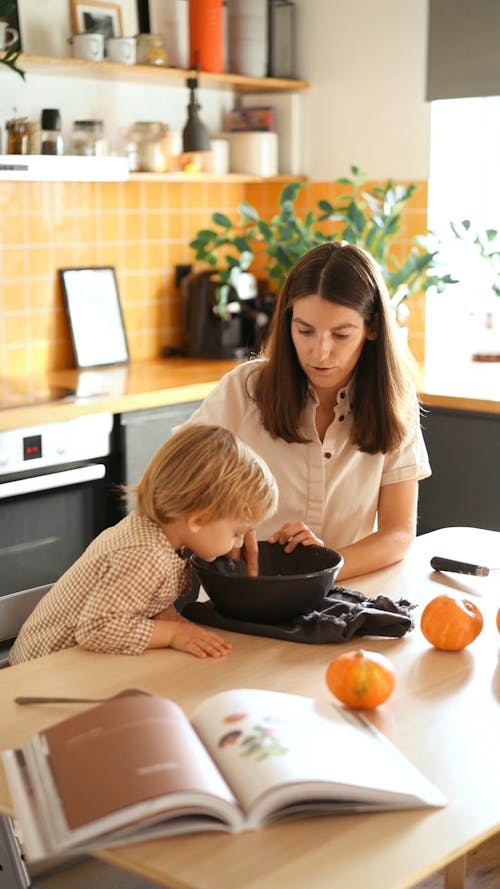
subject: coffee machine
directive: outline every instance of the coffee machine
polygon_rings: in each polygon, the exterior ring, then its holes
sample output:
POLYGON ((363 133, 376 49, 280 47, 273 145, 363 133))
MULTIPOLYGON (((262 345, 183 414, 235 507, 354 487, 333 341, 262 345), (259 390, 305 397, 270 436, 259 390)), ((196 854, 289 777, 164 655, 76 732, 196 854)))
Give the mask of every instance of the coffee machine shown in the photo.
POLYGON ((207 270, 186 275, 182 280, 183 317, 184 321, 184 354, 192 357, 226 359, 243 359, 260 349, 272 312, 273 299, 257 295, 251 298, 241 299, 234 287, 230 287, 230 293, 227 305, 228 313, 227 318, 222 318, 215 310, 217 306, 217 291, 221 283, 215 279, 213 270, 207 270))

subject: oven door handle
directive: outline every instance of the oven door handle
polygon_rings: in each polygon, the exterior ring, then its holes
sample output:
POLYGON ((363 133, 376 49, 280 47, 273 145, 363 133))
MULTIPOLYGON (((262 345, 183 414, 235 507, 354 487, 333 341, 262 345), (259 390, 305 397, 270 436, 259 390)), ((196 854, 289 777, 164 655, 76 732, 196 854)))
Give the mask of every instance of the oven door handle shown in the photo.
POLYGON ((52 473, 46 475, 36 476, 8 482, 0 483, 0 500, 16 496, 55 489, 102 479, 105 475, 106 467, 102 464, 91 464, 86 466, 52 473))

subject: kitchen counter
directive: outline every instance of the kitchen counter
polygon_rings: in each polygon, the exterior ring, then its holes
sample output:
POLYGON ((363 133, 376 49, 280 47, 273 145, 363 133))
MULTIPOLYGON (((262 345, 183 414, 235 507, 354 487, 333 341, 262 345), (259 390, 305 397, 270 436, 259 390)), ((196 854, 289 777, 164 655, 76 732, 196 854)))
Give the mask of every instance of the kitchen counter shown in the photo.
POLYGON ((427 406, 453 410, 495 414, 500 415, 500 363, 465 361, 459 364, 448 363, 445 354, 439 363, 429 363, 419 367, 417 386, 422 403, 427 406))
MULTIPOLYGON (((12 388, 37 391, 44 387, 65 388, 68 392, 67 397, 56 401, 22 404, 20 398, 18 406, 0 408, 0 430, 33 426, 62 420, 89 413, 108 412, 115 414, 204 399, 223 375, 239 363, 234 360, 209 360, 174 357, 155 361, 136 362, 129 365, 80 371, 73 369, 50 372, 43 381, 11 380, 12 388)), ((427 406, 447 409, 500 415, 500 363, 485 364, 470 362, 460 367, 448 367, 443 359, 443 366, 420 368, 417 385, 422 402, 427 406)))
MULTIPOLYGON (((136 362, 126 366, 118 366, 80 371, 72 369, 51 372, 42 380, 34 380, 29 388, 25 379, 11 380, 11 389, 39 393, 53 387, 69 391, 67 397, 53 401, 40 401, 36 404, 23 404, 13 407, 5 407, 0 410, 0 430, 32 426, 65 420, 84 414, 106 412, 117 414, 204 399, 215 386, 222 376, 240 362, 233 360, 207 360, 176 357, 157 361, 136 362)), ((38 399, 45 396, 37 394, 38 399)))

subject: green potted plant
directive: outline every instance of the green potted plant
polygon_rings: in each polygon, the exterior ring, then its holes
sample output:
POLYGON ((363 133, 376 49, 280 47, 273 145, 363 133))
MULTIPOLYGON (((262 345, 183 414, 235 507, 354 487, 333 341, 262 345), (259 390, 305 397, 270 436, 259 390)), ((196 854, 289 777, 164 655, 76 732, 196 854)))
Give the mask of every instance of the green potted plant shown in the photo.
POLYGON ((439 258, 440 244, 432 233, 414 237, 414 244, 408 257, 401 262, 396 259, 393 249, 395 240, 400 231, 402 212, 417 189, 416 185, 401 186, 388 179, 384 186, 374 186, 370 189, 365 188, 365 174, 354 164, 351 168, 352 178, 339 178, 337 183, 348 186, 348 192, 339 198, 340 203, 336 206, 327 201, 319 201, 320 206, 324 211, 324 218, 340 222, 342 227, 340 234, 341 238, 370 252, 378 262, 384 275, 393 308, 397 310, 401 304, 415 293, 434 287, 441 293, 447 284, 457 283, 449 273, 440 274, 438 269, 441 264, 439 258))
POLYGON ((260 218, 258 211, 246 202, 238 205, 238 219, 234 221, 224 214, 213 213, 214 228, 200 230, 190 244, 195 253, 195 258, 210 265, 221 284, 219 291, 222 306, 224 302, 224 285, 235 273, 234 268, 248 268, 257 252, 265 252, 267 277, 280 289, 293 264, 309 249, 320 243, 338 238, 364 248, 373 255, 382 269, 396 316, 404 314, 403 303, 415 292, 434 286, 441 292, 447 284, 457 283, 449 273, 439 274, 439 242, 430 234, 417 237, 408 257, 400 263, 396 258, 393 248, 400 230, 402 212, 416 190, 416 185, 400 186, 389 180, 382 186, 364 187, 365 176, 355 164, 351 168, 352 178, 339 178, 336 183, 349 186, 335 205, 326 200, 317 201, 317 210, 309 210, 302 218, 295 210, 295 200, 304 183, 292 182, 284 186, 280 195, 278 213, 268 222, 260 218), (331 233, 332 221, 337 232, 331 233))
POLYGON ((236 281, 242 272, 248 271, 253 261, 256 251, 265 253, 267 277, 280 289, 291 267, 311 247, 332 238, 314 227, 324 219, 324 214, 307 213, 303 220, 295 212, 295 200, 304 183, 290 182, 281 190, 278 212, 269 223, 262 219, 256 209, 246 202, 240 203, 237 208, 238 218, 234 221, 224 214, 217 212, 211 215, 214 228, 200 230, 190 244, 195 253, 196 260, 206 263, 214 269, 214 276, 220 283, 219 292, 220 311, 222 315, 227 297, 227 285, 236 281))
MULTIPOLYGON (((25 79, 25 72, 16 64, 21 53, 20 42, 17 40, 0 54, 0 63, 8 67, 25 79)), ((15 10, 15 4, 8 0, 0 0, 0 20, 7 20, 9 15, 15 10)))

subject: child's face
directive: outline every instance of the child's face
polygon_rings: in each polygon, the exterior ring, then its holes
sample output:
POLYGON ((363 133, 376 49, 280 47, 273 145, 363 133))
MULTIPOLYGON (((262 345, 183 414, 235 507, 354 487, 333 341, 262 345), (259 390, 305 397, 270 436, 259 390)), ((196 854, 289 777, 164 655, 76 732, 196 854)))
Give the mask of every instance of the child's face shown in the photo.
POLYGON ((227 554, 235 548, 241 548, 245 534, 253 528, 253 524, 237 519, 223 518, 225 519, 217 519, 191 526, 190 541, 187 545, 201 558, 206 561, 212 561, 219 556, 227 554))

